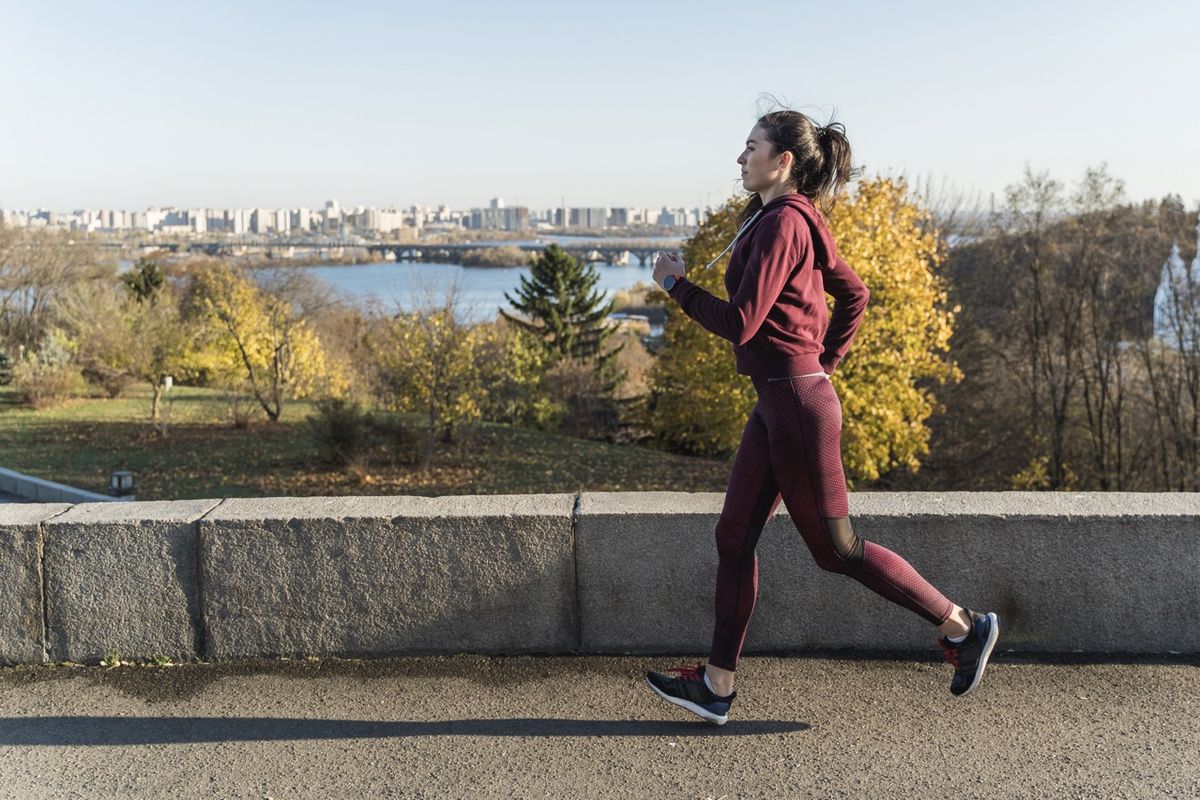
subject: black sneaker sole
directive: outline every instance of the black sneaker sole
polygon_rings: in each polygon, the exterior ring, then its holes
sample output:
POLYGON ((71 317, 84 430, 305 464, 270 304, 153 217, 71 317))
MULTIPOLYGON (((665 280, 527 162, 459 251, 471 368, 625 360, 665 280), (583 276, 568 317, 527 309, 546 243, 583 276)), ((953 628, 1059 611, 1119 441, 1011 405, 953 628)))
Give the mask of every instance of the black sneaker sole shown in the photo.
POLYGON ((986 616, 990 618, 991 622, 988 639, 982 646, 978 667, 975 672, 974 679, 964 692, 955 696, 964 697, 972 692, 980 681, 994 647, 998 639, 999 629, 999 621, 997 615, 993 612, 989 612, 986 616))
POLYGON ((644 678, 644 682, 659 696, 668 701, 695 714, 710 723, 719 726, 725 724, 728 719, 728 715, 717 715, 692 702, 666 694, 653 684, 648 678, 644 678))

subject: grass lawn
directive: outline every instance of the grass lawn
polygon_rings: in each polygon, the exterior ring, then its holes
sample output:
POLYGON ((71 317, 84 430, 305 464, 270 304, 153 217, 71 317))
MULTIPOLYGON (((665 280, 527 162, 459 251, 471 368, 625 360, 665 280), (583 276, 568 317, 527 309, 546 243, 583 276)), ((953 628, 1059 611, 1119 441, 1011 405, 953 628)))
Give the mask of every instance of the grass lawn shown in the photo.
POLYGON ((16 405, 11 387, 0 387, 0 466, 87 490, 104 492, 112 470, 133 470, 140 500, 270 496, 404 494, 433 495, 642 490, 725 491, 731 461, 691 458, 640 447, 588 441, 562 435, 487 423, 477 424, 460 445, 439 445, 429 472, 414 466, 391 466, 381 457, 352 470, 317 464, 318 451, 304 418, 313 410, 306 400, 287 403, 280 422, 254 421, 248 429, 235 429, 227 420, 227 405, 217 390, 176 385, 165 394, 164 411, 171 425, 165 438, 156 435, 150 423, 151 393, 149 387, 138 385, 116 400, 79 397, 60 407, 37 411, 16 405))

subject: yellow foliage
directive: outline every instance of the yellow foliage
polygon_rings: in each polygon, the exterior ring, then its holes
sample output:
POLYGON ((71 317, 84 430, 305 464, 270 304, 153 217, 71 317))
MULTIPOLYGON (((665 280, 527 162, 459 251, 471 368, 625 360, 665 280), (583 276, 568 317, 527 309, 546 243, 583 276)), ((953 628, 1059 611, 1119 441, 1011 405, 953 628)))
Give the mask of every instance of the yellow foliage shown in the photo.
MULTIPOLYGON (((736 373, 731 343, 707 331, 688 317, 677 304, 660 289, 647 296, 647 302, 665 302, 667 311, 662 348, 648 375, 652 398, 648 422, 657 439, 672 450, 707 455, 731 452, 737 447, 746 419, 756 400, 756 394, 750 381, 736 373)), ((737 216, 744 203, 732 199, 711 215, 682 247, 689 280, 722 299, 728 298, 723 282, 728 255, 709 268, 704 268, 727 244, 737 232, 737 216)))
POLYGON ((476 360, 476 349, 482 345, 481 334, 456 322, 452 309, 443 308, 435 311, 402 313, 384 321, 382 328, 376 336, 369 338, 368 345, 388 390, 387 402, 394 410, 418 412, 428 415, 431 427, 441 429, 447 438, 452 436, 454 426, 480 419, 482 394, 476 360))
POLYGON ((556 404, 546 393, 543 382, 550 357, 541 341, 500 316, 496 321, 476 325, 473 332, 477 339, 476 351, 479 384, 487 390, 480 395, 484 419, 518 425, 548 426, 557 411, 556 404))
POLYGON ((955 310, 947 308, 947 285, 937 269, 944 259, 944 249, 925 212, 910 198, 904 181, 880 178, 861 182, 851 199, 838 205, 828 220, 840 253, 872 292, 868 308, 847 357, 831 376, 843 405, 843 460, 849 480, 871 480, 897 465, 916 472, 920 465, 920 456, 928 453, 929 430, 925 423, 938 406, 929 381, 961 380, 963 374, 948 357, 955 310))
POLYGON ((256 397, 271 418, 277 418, 283 400, 321 395, 344 397, 349 389, 349 378, 343 366, 328 359, 317 333, 283 300, 265 293, 246 277, 223 265, 197 274, 196 298, 209 324, 204 336, 204 345, 193 358, 192 367, 206 372, 215 383, 231 387, 244 387, 256 397))

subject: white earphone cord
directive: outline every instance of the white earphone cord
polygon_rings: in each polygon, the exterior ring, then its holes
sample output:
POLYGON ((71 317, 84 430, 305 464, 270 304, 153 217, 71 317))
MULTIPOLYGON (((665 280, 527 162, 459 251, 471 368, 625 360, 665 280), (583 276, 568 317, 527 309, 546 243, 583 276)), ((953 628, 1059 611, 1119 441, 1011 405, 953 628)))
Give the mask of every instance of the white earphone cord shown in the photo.
POLYGON ((739 230, 728 246, 715 258, 708 264, 706 268, 710 267, 730 250, 736 243, 740 237, 758 217, 762 212, 761 207, 739 230))

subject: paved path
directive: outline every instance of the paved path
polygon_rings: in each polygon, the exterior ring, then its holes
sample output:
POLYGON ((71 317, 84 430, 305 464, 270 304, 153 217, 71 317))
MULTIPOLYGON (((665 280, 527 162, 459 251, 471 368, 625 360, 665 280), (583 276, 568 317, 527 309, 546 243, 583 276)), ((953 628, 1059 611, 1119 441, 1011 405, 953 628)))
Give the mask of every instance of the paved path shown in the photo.
POLYGON ((0 798, 378 798, 786 798, 797 797, 1200 798, 1200 660, 1179 658, 1099 664, 1019 661, 1000 655, 975 695, 955 700, 947 691, 949 666, 927 660, 747 657, 740 670, 739 697, 726 727, 711 727, 654 697, 640 681, 643 670, 681 663, 680 659, 573 657, 533 658, 441 657, 355 661, 268 662, 168 667, 10 667, 0 669, 0 798))

